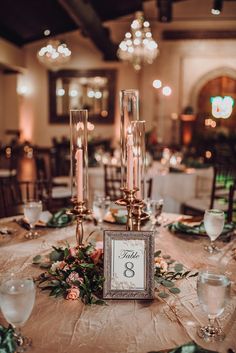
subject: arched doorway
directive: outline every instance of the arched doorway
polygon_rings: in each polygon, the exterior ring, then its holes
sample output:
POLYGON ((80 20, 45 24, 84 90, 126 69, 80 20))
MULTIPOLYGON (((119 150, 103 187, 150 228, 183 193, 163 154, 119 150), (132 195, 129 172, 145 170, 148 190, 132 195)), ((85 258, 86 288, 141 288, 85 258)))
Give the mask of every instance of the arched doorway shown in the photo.
POLYGON ((233 132, 236 132, 236 109, 234 104, 232 112, 229 118, 226 119, 222 118, 214 118, 212 114, 212 98, 218 96, 223 98, 227 96, 231 97, 236 103, 236 79, 226 76, 219 76, 207 82, 201 89, 198 96, 197 103, 197 118, 195 124, 196 133, 201 135, 204 131, 204 135, 216 135, 220 133, 224 134, 229 135, 233 132))

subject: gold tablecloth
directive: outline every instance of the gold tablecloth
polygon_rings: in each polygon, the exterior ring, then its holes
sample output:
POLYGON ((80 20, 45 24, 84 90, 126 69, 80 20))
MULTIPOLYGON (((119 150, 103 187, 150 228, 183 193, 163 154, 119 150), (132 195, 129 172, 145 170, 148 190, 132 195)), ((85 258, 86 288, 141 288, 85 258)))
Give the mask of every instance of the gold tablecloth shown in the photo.
MULTIPOLYGON (((235 290, 236 272, 236 261, 232 259, 232 248, 236 246, 236 237, 229 243, 218 243, 222 249, 220 254, 209 256, 204 250, 202 245, 209 240, 204 237, 177 236, 172 234, 163 226, 155 236, 156 249, 161 249, 163 254, 167 254, 185 265, 187 269, 197 270, 204 268, 209 264, 214 264, 224 269, 232 281, 232 297, 219 321, 227 335, 225 341, 215 344, 204 343, 196 334, 197 326, 206 322, 206 316, 202 311, 196 295, 196 278, 178 281, 181 293, 177 295, 171 295, 165 299, 156 298, 152 301, 144 301, 120 300, 108 301, 106 306, 86 306, 79 301, 68 301, 61 298, 49 297, 48 293, 37 290, 36 302, 31 316, 23 329, 24 333, 34 339, 31 353, 144 353, 155 350, 169 349, 192 340, 209 349, 214 349, 220 352, 227 352, 228 348, 236 349, 236 294, 235 290)), ((52 245, 61 245, 65 239, 74 245, 75 241, 75 225, 60 229, 42 229, 40 238, 33 240, 26 240, 23 235, 27 232, 18 226, 17 222, 2 219, 0 226, 6 225, 16 230, 13 235, 4 237, 0 236, 0 265, 2 277, 7 272, 20 271, 35 276, 43 271, 32 265, 32 259, 35 255, 49 252, 52 245)), ((88 235, 93 226, 89 223, 85 228, 88 235)), ((179 216, 167 214, 170 221, 175 219, 179 216)), ((96 240, 101 240, 101 233, 95 233, 96 240)), ((6 324, 1 313, 0 315, 0 323, 6 324)), ((113 225, 104 226, 110 229, 118 229, 113 225)))

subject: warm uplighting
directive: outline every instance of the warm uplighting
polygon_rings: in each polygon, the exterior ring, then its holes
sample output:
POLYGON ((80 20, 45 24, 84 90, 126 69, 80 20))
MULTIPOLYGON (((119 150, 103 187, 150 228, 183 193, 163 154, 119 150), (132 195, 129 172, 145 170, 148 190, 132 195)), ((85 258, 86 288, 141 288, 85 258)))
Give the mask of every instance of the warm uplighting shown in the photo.
POLYGON ((153 85, 154 88, 158 89, 162 87, 162 83, 161 80, 155 79, 157 80, 154 80, 152 85, 153 85))
POLYGON ((208 159, 209 159, 213 156, 212 155, 211 151, 207 150, 205 153, 205 157, 208 159))
POLYGON ((126 33, 124 38, 120 45, 117 53, 118 57, 122 60, 131 62, 136 70, 140 70, 143 64, 152 64, 157 56, 159 51, 157 42, 152 38, 152 35, 149 22, 144 20, 143 12, 136 12, 135 18, 131 25, 131 31, 126 33))
POLYGON ((46 46, 42 47, 39 51, 37 55, 38 58, 40 62, 46 66, 52 67, 52 65, 61 65, 69 61, 71 56, 71 51, 70 51, 65 43, 61 41, 57 40, 54 39, 49 41, 46 46))
POLYGON ((165 86, 162 88, 162 92, 164 96, 170 96, 172 92, 172 90, 169 86, 165 86))
POLYGON ((205 119, 205 125, 206 127, 210 127, 215 128, 216 127, 216 123, 213 119, 209 118, 207 119, 205 119))
POLYGON ((220 15, 221 11, 222 11, 223 1, 224 0, 214 0, 213 3, 212 10, 211 8, 211 13, 214 15, 220 15))

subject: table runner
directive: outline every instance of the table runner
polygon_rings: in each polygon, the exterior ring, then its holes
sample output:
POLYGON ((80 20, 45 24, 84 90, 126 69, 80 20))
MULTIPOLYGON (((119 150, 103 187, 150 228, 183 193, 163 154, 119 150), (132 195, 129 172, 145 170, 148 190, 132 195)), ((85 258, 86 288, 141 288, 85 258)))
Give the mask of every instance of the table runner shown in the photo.
MULTIPOLYGON (((226 328, 227 336, 225 341, 216 345, 204 343, 196 334, 197 324, 206 322, 206 316, 202 311, 196 295, 196 277, 177 282, 182 293, 176 295, 172 295, 166 299, 157 298, 152 301, 107 301, 108 306, 85 306, 79 301, 68 301, 61 298, 49 297, 47 292, 37 291, 36 303, 30 318, 23 328, 23 332, 33 338, 33 344, 32 353, 48 352, 53 353, 88 353, 92 352, 103 353, 143 353, 155 350, 169 349, 192 340, 209 349, 226 352, 228 348, 236 348, 236 302, 235 293, 232 289, 232 298, 224 313, 220 322, 226 328)), ((6 224, 16 230, 11 239, 0 241, 0 261, 1 275, 5 275, 6 271, 22 270, 26 274, 37 275, 43 271, 32 265, 32 258, 37 254, 45 254, 50 251, 50 245, 61 245, 66 240, 75 244, 75 226, 71 226, 61 229, 43 229, 41 237, 34 240, 24 240, 25 231, 14 222, 3 220, 1 224, 6 224)), ((187 236, 180 236, 172 234, 163 226, 155 235, 155 247, 168 255, 184 264, 188 269, 200 269, 211 263, 220 263, 230 276, 232 280, 236 280, 236 263, 231 257, 231 249, 236 245, 235 240, 227 244, 219 243, 222 253, 209 257, 203 249, 203 244, 209 240, 202 237, 198 239, 187 236)), ((171 221, 178 218, 178 216, 169 214, 163 216, 171 221)), ((89 222, 86 226, 87 235, 93 229, 93 225, 89 222)), ((97 240, 101 240, 101 234, 97 231, 92 237, 97 240)), ((114 225, 105 225, 106 228, 119 229, 123 227, 114 225)), ((0 322, 5 323, 1 314, 0 322)), ((149 228, 148 223, 145 228, 149 228)))

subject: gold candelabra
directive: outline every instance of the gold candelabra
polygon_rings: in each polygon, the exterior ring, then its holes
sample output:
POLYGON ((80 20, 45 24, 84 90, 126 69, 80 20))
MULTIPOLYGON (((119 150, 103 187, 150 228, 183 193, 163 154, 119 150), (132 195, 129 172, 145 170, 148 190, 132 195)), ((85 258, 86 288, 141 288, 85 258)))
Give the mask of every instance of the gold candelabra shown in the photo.
POLYGON ((83 222, 86 216, 91 214, 91 210, 89 210, 86 206, 86 205, 85 201, 77 202, 77 198, 73 198, 72 201, 73 205, 74 205, 73 209, 69 210, 67 214, 74 215, 76 218, 77 223, 76 228, 76 239, 78 246, 84 245, 83 244, 84 232, 83 226, 83 222))
POLYGON ((136 198, 135 194, 138 190, 138 188, 135 188, 131 190, 129 190, 125 188, 120 188, 122 189, 120 190, 124 192, 124 198, 117 200, 116 203, 117 204, 121 206, 125 206, 127 209, 127 219, 126 228, 128 231, 135 230, 141 230, 141 222, 149 218, 149 215, 143 211, 145 204, 143 200, 140 200, 136 198))

